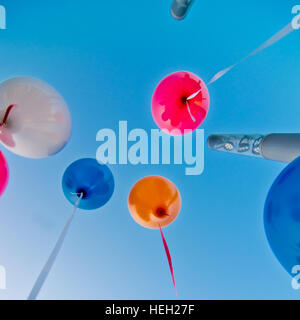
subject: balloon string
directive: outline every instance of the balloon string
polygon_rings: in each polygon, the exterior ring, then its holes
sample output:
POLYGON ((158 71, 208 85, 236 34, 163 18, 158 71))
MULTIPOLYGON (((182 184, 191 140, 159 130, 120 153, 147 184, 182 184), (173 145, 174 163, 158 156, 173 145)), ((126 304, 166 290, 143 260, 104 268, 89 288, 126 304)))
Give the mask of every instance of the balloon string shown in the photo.
POLYGON ((200 89, 196 92, 191 95, 186 99, 187 101, 191 100, 197 96, 202 90, 202 88, 200 89))
POLYGON ((8 106, 5 112, 2 122, 0 123, 0 127, 4 127, 2 126, 6 125, 7 120, 10 113, 13 108, 17 106, 14 104, 12 104, 8 106))
POLYGON ((176 296, 178 296, 177 291, 173 268, 172 261, 169 249, 165 238, 162 229, 160 225, 159 226, 161 235, 164 247, 167 257, 171 274, 174 287, 176 296))
POLYGON ((188 101, 186 101, 187 108, 190 116, 193 122, 197 121, 196 120, 192 114, 190 108, 188 101))
POLYGON ((201 89, 191 95, 187 98, 186 99, 186 103, 189 114, 193 122, 196 122, 196 120, 192 113, 190 108, 189 101, 190 100, 194 99, 202 90, 202 87, 201 89))
POLYGON ((73 208, 73 210, 68 220, 57 241, 55 246, 46 263, 43 268, 32 289, 28 297, 28 300, 35 300, 37 297, 52 267, 61 248, 65 238, 70 225, 72 221, 79 204, 83 197, 83 193, 81 193, 80 196, 75 204, 73 208))
POLYGON ((230 66, 225 69, 220 71, 216 74, 213 77, 208 83, 207 85, 209 85, 213 83, 218 80, 234 68, 252 56, 253 56, 267 48, 271 46, 292 32, 296 30, 293 26, 293 22, 291 22, 283 28, 260 46, 245 57, 234 64, 230 66))

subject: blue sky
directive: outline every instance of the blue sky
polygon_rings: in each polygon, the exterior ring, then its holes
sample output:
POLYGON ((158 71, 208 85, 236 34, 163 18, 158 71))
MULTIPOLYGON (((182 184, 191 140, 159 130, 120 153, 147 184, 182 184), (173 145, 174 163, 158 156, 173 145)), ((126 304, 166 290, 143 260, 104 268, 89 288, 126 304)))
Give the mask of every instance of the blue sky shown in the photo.
MULTIPOLYGON (((10 180, 8 188, 0 200, 0 264, 5 266, 7 273, 7 291, 0 291, 0 299, 22 299, 26 298, 72 208, 61 191, 61 178, 66 167, 75 160, 85 157, 95 157, 97 148, 96 133, 103 128, 118 129, 118 120, 127 120, 129 129, 142 127, 145 131, 155 127, 150 106, 152 93, 157 83, 167 74, 181 70, 191 71, 207 81, 218 71, 242 58, 292 20, 291 9, 296 1, 280 0, 249 1, 227 0, 196 1, 186 21, 176 22, 169 14, 170 1, 121 1, 1 0, 7 11, 7 30, 0 30, 0 48, 1 80, 20 75, 37 77, 52 84, 65 98, 72 114, 73 130, 71 140, 64 150, 54 157, 42 160, 23 159, 2 148, 10 167, 10 180)), ((132 185, 143 176, 155 174, 163 175, 177 184, 182 196, 182 210, 177 221, 165 230, 165 235, 172 253, 179 296, 184 299, 299 299, 300 291, 292 290, 290 277, 277 261, 268 246, 263 227, 263 207, 268 188, 285 165, 268 161, 219 153, 205 148, 205 170, 201 176, 184 176, 184 167, 155 165, 141 166, 111 166, 116 182, 115 192, 110 202, 98 211, 88 212, 79 210, 57 261, 40 295, 40 299, 173 299, 174 292, 159 232, 142 228, 133 221, 127 209, 127 196, 132 185)), ((208 116, 202 126, 206 135, 218 132, 243 132, 258 133, 281 132, 299 132, 299 108, 300 32, 294 32, 272 47, 245 62, 210 87, 211 104, 208 116)))

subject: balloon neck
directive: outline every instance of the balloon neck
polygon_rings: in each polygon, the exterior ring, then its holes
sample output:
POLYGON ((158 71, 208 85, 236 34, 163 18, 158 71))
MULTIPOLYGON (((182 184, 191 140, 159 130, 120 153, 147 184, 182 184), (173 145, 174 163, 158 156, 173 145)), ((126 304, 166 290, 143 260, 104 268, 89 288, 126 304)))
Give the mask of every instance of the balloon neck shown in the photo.
POLYGON ((7 124, 8 119, 11 112, 14 107, 16 107, 16 105, 14 104, 10 104, 12 105, 9 105, 6 109, 2 122, 0 123, 0 127, 6 126, 7 124))
POLYGON ((78 189, 76 193, 77 197, 83 199, 87 198, 88 194, 86 190, 84 189, 78 189))
POLYGON ((168 214, 166 209, 162 207, 158 207, 154 212, 154 215, 158 218, 166 218, 164 217, 169 216, 169 214, 168 214))

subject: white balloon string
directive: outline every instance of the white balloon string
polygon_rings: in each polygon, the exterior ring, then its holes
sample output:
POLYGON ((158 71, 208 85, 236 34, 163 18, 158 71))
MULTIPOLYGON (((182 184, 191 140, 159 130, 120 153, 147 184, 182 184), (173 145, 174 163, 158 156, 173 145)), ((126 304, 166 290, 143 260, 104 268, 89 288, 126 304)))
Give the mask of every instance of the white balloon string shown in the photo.
POLYGON ((193 117, 192 113, 190 109, 190 106, 188 102, 190 100, 194 99, 202 90, 202 88, 196 92, 192 94, 187 98, 186 99, 186 103, 189 114, 193 122, 196 122, 196 120, 194 116, 193 117))
POLYGON ((271 46, 292 32, 296 30, 293 26, 292 22, 291 22, 270 38, 260 46, 245 57, 236 63, 230 66, 225 69, 220 71, 216 74, 213 77, 208 83, 208 85, 212 84, 213 83, 222 77, 234 68, 252 56, 253 56, 265 49, 271 46))
POLYGON ((196 92, 189 96, 186 100, 188 101, 196 97, 202 90, 202 88, 200 89, 196 92))
POLYGON ((37 297, 50 271, 62 246, 68 230, 77 209, 83 197, 83 193, 81 193, 80 196, 75 204, 72 212, 69 218, 66 223, 66 224, 59 237, 54 248, 47 261, 43 268, 32 289, 28 297, 28 300, 35 300, 37 297))
POLYGON ((190 116, 194 123, 196 120, 192 114, 190 108, 188 101, 187 99, 186 102, 186 103, 188 111, 190 116))

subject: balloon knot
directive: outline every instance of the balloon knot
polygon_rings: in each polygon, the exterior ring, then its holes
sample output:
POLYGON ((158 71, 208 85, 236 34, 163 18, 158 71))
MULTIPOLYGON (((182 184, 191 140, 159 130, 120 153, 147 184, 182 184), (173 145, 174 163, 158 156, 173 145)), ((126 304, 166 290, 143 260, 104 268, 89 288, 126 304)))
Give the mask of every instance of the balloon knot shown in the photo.
POLYGON ((2 122, 0 123, 0 127, 2 127, 6 125, 7 123, 8 117, 11 111, 15 106, 16 108, 16 105, 14 104, 12 104, 8 106, 5 112, 2 122))

